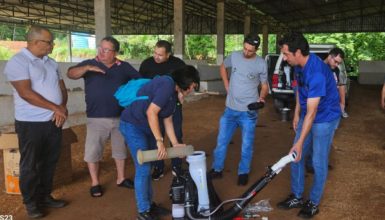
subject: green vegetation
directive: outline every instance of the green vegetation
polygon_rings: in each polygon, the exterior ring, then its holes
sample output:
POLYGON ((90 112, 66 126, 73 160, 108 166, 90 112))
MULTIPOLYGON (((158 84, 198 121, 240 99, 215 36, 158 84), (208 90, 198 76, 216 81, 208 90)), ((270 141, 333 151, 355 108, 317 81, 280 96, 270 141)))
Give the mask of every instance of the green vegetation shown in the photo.
MULTIPOLYGON (((345 51, 346 55, 345 63, 356 71, 351 75, 357 75, 358 65, 358 61, 363 60, 385 60, 385 33, 340 33, 328 34, 306 34, 309 43, 334 43, 345 51)), ((129 59, 137 59, 142 60, 152 55, 155 43, 160 39, 167 40, 173 42, 173 35, 134 35, 124 36, 120 35, 115 37, 121 42, 121 50, 119 58, 126 60, 129 59)), ((202 60, 212 63, 216 63, 216 35, 186 35, 185 40, 185 59, 202 60)), ((61 32, 55 32, 55 47, 51 56, 58 61, 70 62, 70 57, 68 45, 68 34, 61 32)), ((0 40, 25 40, 26 28, 24 27, 12 26, 4 24, 0 24, 0 40)), ((242 50, 243 35, 225 35, 225 56, 235 50, 242 50)), ((94 57, 96 53, 96 49, 72 49, 72 57, 82 58, 85 59, 94 57)), ((0 45, 0 60, 7 60, 13 55, 6 47, 0 45)), ((276 53, 276 39, 275 35, 269 35, 269 53, 276 53)), ((261 55, 262 47, 256 52, 261 55)))

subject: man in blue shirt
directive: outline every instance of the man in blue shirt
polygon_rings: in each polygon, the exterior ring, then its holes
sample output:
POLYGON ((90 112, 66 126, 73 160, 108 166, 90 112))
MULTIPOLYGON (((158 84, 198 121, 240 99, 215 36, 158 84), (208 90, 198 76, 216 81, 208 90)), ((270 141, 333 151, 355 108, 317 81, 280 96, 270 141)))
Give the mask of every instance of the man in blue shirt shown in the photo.
POLYGON ((117 169, 117 176, 116 185, 133 189, 133 182, 129 179, 125 177, 125 160, 127 157, 127 149, 125 145, 124 139, 119 130, 119 118, 123 108, 119 106, 118 102, 113 96, 118 87, 126 83, 131 79, 140 77, 140 74, 128 63, 120 60, 116 58, 120 48, 119 42, 114 37, 106 37, 102 39, 98 48, 98 56, 94 59, 86 60, 73 67, 69 68, 67 75, 72 79, 84 78, 87 120, 87 134, 85 146, 85 154, 84 159, 87 163, 92 181, 90 191, 91 196, 95 197, 99 197, 103 195, 103 191, 99 181, 99 162, 102 158, 103 154, 103 148, 108 138, 111 137, 112 158, 114 158, 117 169))
POLYGON ((337 128, 341 115, 341 109, 339 103, 339 96, 335 79, 329 67, 319 58, 314 54, 309 54, 309 45, 307 41, 301 33, 293 32, 284 36, 279 43, 283 57, 290 65, 295 66, 295 70, 298 87, 296 94, 296 104, 293 122, 293 127, 296 132, 296 136, 292 147, 290 153, 295 151, 297 154, 296 162, 291 164, 291 189, 292 193, 283 201, 277 204, 278 208, 286 209, 297 208, 301 208, 298 216, 305 218, 311 218, 319 212, 318 206, 322 196, 328 172, 328 161, 329 153, 335 130, 337 128), (309 199, 304 203, 302 196, 304 190, 304 169, 305 159, 311 148, 313 152, 313 165, 315 172, 309 199))

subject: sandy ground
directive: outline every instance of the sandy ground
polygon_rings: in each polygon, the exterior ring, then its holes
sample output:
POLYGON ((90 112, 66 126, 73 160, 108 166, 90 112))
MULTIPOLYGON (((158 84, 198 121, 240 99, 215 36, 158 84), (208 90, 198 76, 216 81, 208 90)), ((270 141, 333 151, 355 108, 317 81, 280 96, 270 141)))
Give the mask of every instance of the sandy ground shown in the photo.
MULTIPOLYGON (((329 173, 324 195, 320 207, 320 213, 313 219, 384 219, 385 213, 385 156, 385 112, 379 109, 379 102, 380 86, 364 86, 353 84, 350 95, 349 118, 342 121, 334 140, 330 163, 333 168, 329 173)), ((89 194, 89 181, 88 172, 83 157, 85 130, 83 125, 73 128, 78 137, 79 142, 72 145, 73 182, 55 189, 54 195, 69 201, 69 205, 61 209, 47 209, 45 219, 93 219, 97 220, 112 219, 117 220, 124 219, 131 220, 135 219, 136 213, 134 191, 116 186, 115 179, 116 175, 114 163, 110 156, 110 147, 106 150, 101 167, 101 182, 105 190, 105 195, 100 198, 91 198, 89 194)), ((265 173, 265 169, 287 153, 291 145, 294 133, 289 122, 280 122, 280 116, 272 109, 272 101, 270 98, 266 107, 260 111, 258 125, 256 131, 255 148, 249 185, 242 187, 236 185, 237 177, 236 171, 240 153, 240 134, 238 130, 233 139, 234 143, 229 146, 223 180, 214 180, 214 186, 222 200, 234 198, 242 194, 265 173)), ((196 150, 204 150, 207 154, 207 167, 211 167, 212 151, 215 146, 219 119, 223 111, 225 100, 223 96, 210 96, 199 101, 184 104, 184 121, 185 143, 192 144, 196 150)), ((286 197, 290 191, 290 169, 287 167, 254 198, 253 203, 265 198, 269 200, 274 210, 260 215, 273 219, 299 219, 296 215, 298 210, 283 211, 276 208, 276 203, 286 197)), ((3 170, 0 166, 0 215, 12 215, 14 219, 19 220, 28 219, 22 204, 20 196, 4 194, 3 170)), ((159 181, 153 183, 155 201, 167 207, 171 207, 169 192, 171 182, 170 161, 167 161, 167 174, 159 181)), ((127 175, 132 178, 134 173, 132 161, 128 160, 127 175)), ((313 176, 307 175, 307 193, 313 176)), ((2 164, 2 153, 0 153, 0 164, 2 164)), ((170 216, 163 219, 171 219, 170 216)))

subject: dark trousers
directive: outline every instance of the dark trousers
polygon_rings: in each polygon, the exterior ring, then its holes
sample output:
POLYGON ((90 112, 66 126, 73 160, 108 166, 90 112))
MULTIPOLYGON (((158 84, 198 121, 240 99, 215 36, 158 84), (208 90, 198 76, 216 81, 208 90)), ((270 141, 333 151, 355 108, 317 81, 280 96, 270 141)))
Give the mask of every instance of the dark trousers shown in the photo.
POLYGON ((62 128, 56 127, 54 123, 50 121, 46 122, 33 122, 15 121, 15 129, 18 136, 20 156, 20 172, 19 185, 23 198, 23 202, 26 204, 36 203, 40 198, 51 194, 55 168, 60 155, 62 134, 62 128))
MULTIPOLYGON (((181 104, 178 102, 174 113, 172 117, 173 117, 173 124, 175 132, 176 137, 179 143, 183 143, 182 136, 183 138, 182 123, 183 119, 182 110, 182 104, 181 104)), ((163 169, 164 167, 164 161, 162 160, 158 160, 153 163, 153 166, 158 169, 163 169)), ((172 161, 172 166, 179 167, 180 167, 182 163, 182 159, 180 158, 173 158, 172 161)), ((162 135, 164 136, 165 131, 163 122, 159 124, 161 124, 162 135)))

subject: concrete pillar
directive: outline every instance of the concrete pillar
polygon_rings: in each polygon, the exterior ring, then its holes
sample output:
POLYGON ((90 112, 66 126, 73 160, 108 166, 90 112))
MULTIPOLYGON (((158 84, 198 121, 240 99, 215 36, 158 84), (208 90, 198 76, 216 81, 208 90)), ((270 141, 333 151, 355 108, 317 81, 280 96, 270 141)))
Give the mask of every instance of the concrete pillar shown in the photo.
POLYGON ((224 0, 217 0, 217 64, 221 64, 222 63, 224 59, 225 41, 224 25, 225 19, 224 20, 225 9, 224 0))
POLYGON ((95 33, 96 45, 98 45, 101 40, 106 36, 110 36, 112 32, 111 31, 111 11, 110 0, 94 0, 94 4, 95 24, 95 33))
POLYGON ((265 22, 265 24, 263 24, 262 29, 263 38, 262 51, 262 56, 265 57, 268 53, 268 26, 265 22))
POLYGON ((251 25, 251 16, 249 12, 245 15, 244 22, 244 34, 245 36, 249 34, 250 33, 251 25))
POLYGON ((174 0, 174 56, 178 57, 182 59, 183 59, 184 55, 185 36, 184 27, 184 22, 185 24, 184 17, 184 0, 174 0))

